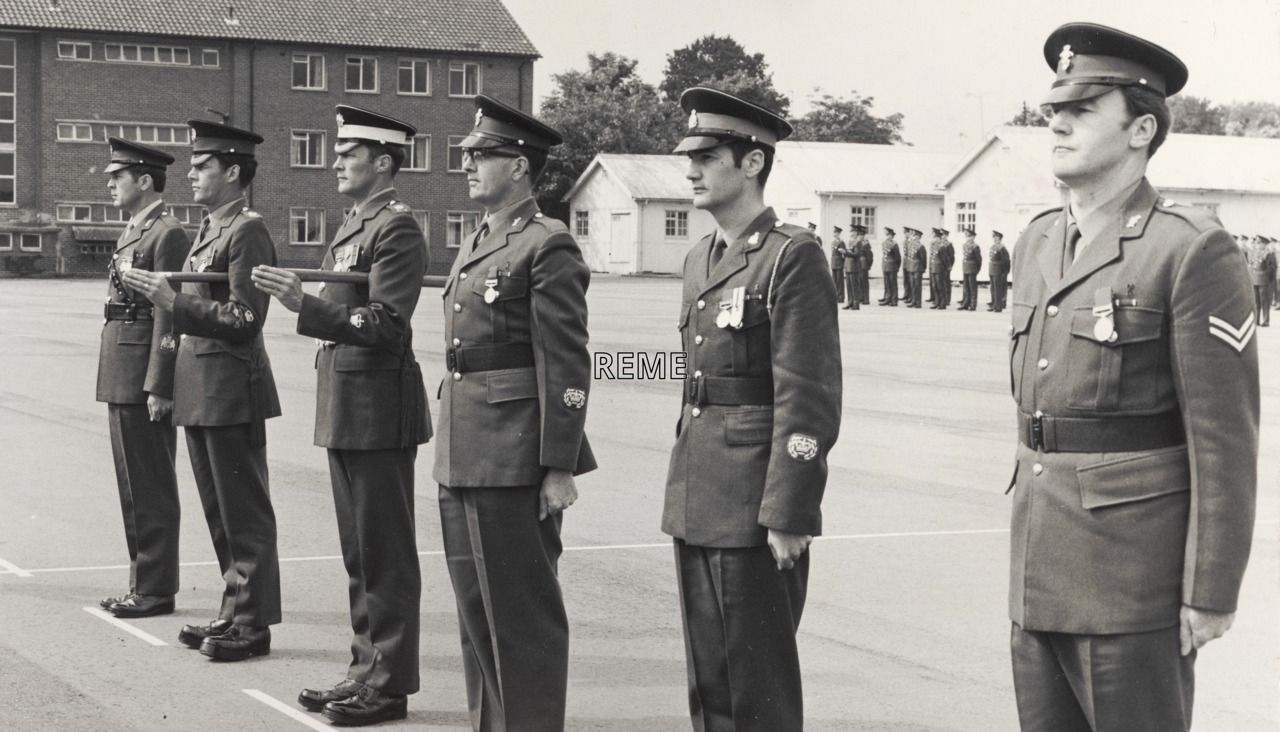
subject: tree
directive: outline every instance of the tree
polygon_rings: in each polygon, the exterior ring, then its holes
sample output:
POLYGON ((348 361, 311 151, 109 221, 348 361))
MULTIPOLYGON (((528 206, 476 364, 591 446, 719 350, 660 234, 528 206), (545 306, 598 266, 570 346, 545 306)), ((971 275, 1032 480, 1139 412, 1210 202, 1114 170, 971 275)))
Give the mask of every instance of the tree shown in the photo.
POLYGON ((1170 131, 1174 133, 1183 133, 1217 135, 1226 135, 1225 122, 1225 111, 1220 107, 1216 107, 1209 99, 1187 95, 1178 95, 1169 99, 1167 103, 1173 118, 1173 123, 1170 131))
POLYGON ((1023 101, 1021 110, 1009 123, 1010 125, 1028 127, 1048 127, 1048 122, 1040 112, 1032 109, 1023 101))
POLYGON ((679 108, 662 99, 656 88, 640 79, 635 72, 637 61, 610 52, 599 55, 588 53, 588 69, 571 71, 553 76, 555 87, 542 101, 540 117, 564 136, 564 143, 554 149, 535 192, 540 206, 551 215, 562 219, 567 217, 567 206, 560 201, 598 153, 669 154, 676 144, 676 122, 681 116, 679 108))
POLYGON ((803 117, 792 121, 795 129, 790 139, 806 141, 867 143, 871 144, 890 144, 902 141, 901 132, 904 115, 897 113, 882 118, 874 116, 871 112, 874 101, 872 97, 861 97, 857 92, 851 92, 851 97, 846 99, 836 98, 829 94, 823 94, 803 117))
POLYGON ((1223 106, 1225 134, 1235 136, 1280 138, 1280 105, 1268 102, 1251 101, 1253 102, 1235 102, 1223 106))
POLYGON ((684 89, 695 86, 708 86, 735 94, 785 116, 789 110, 790 100, 776 90, 762 53, 748 54, 740 44, 729 36, 722 37, 711 34, 698 39, 686 47, 675 50, 667 58, 667 63, 660 89, 667 100, 677 102, 684 89))

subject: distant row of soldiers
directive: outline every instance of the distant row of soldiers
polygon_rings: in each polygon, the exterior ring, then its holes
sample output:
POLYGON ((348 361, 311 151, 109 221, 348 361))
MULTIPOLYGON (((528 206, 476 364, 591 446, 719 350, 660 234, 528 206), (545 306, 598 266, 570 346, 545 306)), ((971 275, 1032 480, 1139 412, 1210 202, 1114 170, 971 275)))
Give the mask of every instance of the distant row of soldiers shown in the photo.
POLYGON ((1280 257, 1280 240, 1261 235, 1254 235, 1251 240, 1243 234, 1236 237, 1249 265, 1251 281, 1254 290, 1257 324, 1261 327, 1269 327, 1270 309, 1280 309, 1280 270, 1277 266, 1277 261, 1280 257))
MULTIPOLYGON (((929 309, 945 310, 951 303, 952 280, 951 274, 956 262, 956 252, 946 229, 932 228, 933 237, 927 248, 922 241, 923 231, 910 227, 903 227, 906 241, 900 246, 893 228, 884 227, 885 238, 880 244, 884 294, 878 302, 880 306, 896 307, 899 301, 898 272, 902 273, 902 298, 908 308, 922 308, 925 272, 929 272, 929 309)), ((868 275, 875 258, 873 247, 868 240, 866 226, 851 225, 853 238, 847 245, 842 238, 843 228, 834 226, 831 253, 831 267, 839 302, 844 303, 843 309, 858 310, 862 304, 870 304, 868 275)), ((962 229, 965 238, 961 251, 962 299, 959 305, 960 310, 976 310, 978 297, 977 276, 982 267, 983 255, 972 228, 962 229)), ((1000 312, 1006 307, 1010 254, 1002 244, 1003 234, 993 230, 988 266, 991 288, 991 299, 987 311, 1000 312)), ((810 230, 817 226, 809 223, 810 230)))

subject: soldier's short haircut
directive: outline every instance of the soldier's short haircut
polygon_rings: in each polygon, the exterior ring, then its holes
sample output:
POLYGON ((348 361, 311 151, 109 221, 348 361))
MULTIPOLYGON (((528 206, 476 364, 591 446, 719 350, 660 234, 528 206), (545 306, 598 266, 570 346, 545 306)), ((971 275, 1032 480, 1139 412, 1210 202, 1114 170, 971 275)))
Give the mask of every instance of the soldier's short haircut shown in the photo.
POLYGON ((163 193, 165 189, 167 181, 167 171, 160 167, 145 165, 139 165, 126 168, 121 172, 127 172, 134 181, 138 181, 143 175, 147 175, 151 176, 155 192, 159 193, 163 193))
POLYGON ((1172 125, 1172 116, 1164 97, 1146 88, 1134 86, 1124 86, 1120 89, 1125 101, 1127 110, 1131 121, 1145 115, 1149 114, 1153 116, 1157 124, 1157 130, 1147 149, 1148 159, 1152 156, 1165 141, 1172 125))
POLYGON ((408 151, 407 146, 403 145, 386 144, 373 141, 362 141, 362 145, 368 149, 371 161, 382 155, 387 155, 391 161, 391 173, 394 178, 408 159, 408 151))
POLYGON ((735 166, 740 168, 743 160, 747 154, 754 150, 761 150, 764 155, 764 164, 757 179, 762 188, 766 185, 772 168, 774 157, 774 149, 761 143, 742 140, 734 140, 725 144, 732 154, 735 166))
POLYGON ((537 183, 546 167, 549 157, 549 152, 540 150, 527 148, 520 148, 521 155, 527 159, 529 167, 530 180, 533 185, 537 183))
POLYGON ((258 162, 255 158, 237 154, 221 153, 215 153, 213 156, 225 170, 233 166, 240 166, 239 184, 243 188, 247 188, 255 178, 258 162))

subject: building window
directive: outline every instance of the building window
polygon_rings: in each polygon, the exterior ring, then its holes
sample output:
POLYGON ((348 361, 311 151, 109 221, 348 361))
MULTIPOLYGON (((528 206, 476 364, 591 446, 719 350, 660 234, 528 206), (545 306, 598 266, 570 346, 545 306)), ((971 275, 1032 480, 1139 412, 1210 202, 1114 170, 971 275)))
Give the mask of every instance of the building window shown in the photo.
POLYGON ((12 204, 16 202, 16 153, 15 149, 16 133, 15 123, 16 57, 16 42, 11 39, 0 39, 0 204, 12 204))
POLYGON ((956 205, 956 230, 962 232, 967 229, 972 228, 976 230, 976 218, 977 202, 958 202, 956 205))
POLYGON ((402 169, 407 171, 426 172, 430 171, 430 135, 417 135, 411 138, 411 143, 407 151, 408 155, 402 169))
POLYGON ((665 213, 665 238, 672 239, 688 239, 688 212, 683 210, 667 210, 665 213))
POLYGON ((430 243, 430 226, 431 216, 429 212, 414 211, 414 216, 417 219, 423 234, 424 245, 429 249, 430 243))
POLYGON ((480 214, 473 212, 458 212, 452 211, 448 213, 446 246, 450 248, 459 248, 479 225, 480 214))
POLYGON ((167 65, 180 65, 189 66, 191 53, 189 48, 185 47, 158 46, 131 44, 107 43, 104 48, 106 60, 114 62, 167 65))
POLYGON ((42 238, 40 234, 22 233, 20 239, 20 247, 22 251, 40 251, 42 248, 42 238))
POLYGON ((175 217, 178 221, 184 224, 196 224, 201 222, 204 216, 204 207, 197 205, 180 205, 168 204, 169 213, 175 217))
POLYGON ((172 145, 188 145, 190 141, 190 128, 185 125, 159 125, 106 123, 104 127, 104 138, 113 136, 128 140, 141 142, 149 144, 172 145))
POLYGON ((313 54, 295 53, 292 58, 292 88, 303 90, 326 90, 325 57, 321 54, 313 54))
POLYGON ((449 96, 476 96, 480 90, 480 67, 479 63, 455 62, 450 62, 449 73, 449 96))
POLYGON ((201 65, 205 67, 220 67, 220 52, 216 49, 202 49, 201 54, 201 65))
POLYGON ((463 172, 463 149, 460 143, 467 138, 464 136, 449 136, 448 141, 448 161, 447 170, 450 172, 463 172))
POLYGON ((92 56, 92 44, 85 42, 78 42, 60 41, 58 44, 58 58, 62 59, 81 60, 91 60, 92 56))
MULTIPOLYGON (((123 210, 118 208, 111 204, 102 204, 100 207, 102 210, 102 219, 104 222, 117 223, 124 223, 131 217, 123 210)), ((95 206, 96 210, 99 206, 95 206)))
POLYGON ((376 93, 378 89, 378 59, 374 57, 346 57, 346 91, 362 93, 376 93))
POLYGON ((10 233, 0 233, 0 251, 12 251, 13 247, 13 235, 10 233))
POLYGON ((67 141, 90 142, 93 140, 92 128, 90 124, 76 123, 57 123, 57 137, 58 141, 67 141))
POLYGON ((864 226, 871 236, 877 235, 876 218, 876 207, 871 207, 851 206, 850 229, 854 226, 864 226))
POLYGON ((580 210, 575 212, 574 217, 574 228, 575 236, 582 237, 589 237, 589 212, 580 210))
POLYGON ((407 95, 431 95, 430 61, 423 59, 400 59, 398 70, 398 80, 397 93, 407 95))
POLYGON ((325 166, 325 132, 315 131, 305 131, 293 130, 291 138, 291 167, 311 167, 318 168, 325 166))
POLYGON ((324 243, 325 235, 325 209, 295 208, 290 208, 290 243, 296 245, 315 245, 324 243))
POLYGON ((67 222, 86 222, 92 220, 92 210, 90 204, 58 204, 56 207, 56 216, 58 221, 67 222))

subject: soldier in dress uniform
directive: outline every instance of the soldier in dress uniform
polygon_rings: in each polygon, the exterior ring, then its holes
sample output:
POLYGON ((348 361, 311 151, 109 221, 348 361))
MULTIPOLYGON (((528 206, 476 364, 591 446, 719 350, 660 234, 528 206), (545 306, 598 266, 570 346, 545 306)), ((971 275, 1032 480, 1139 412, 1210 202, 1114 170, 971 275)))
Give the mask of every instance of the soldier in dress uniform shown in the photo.
MULTIPOLYGON (((844 263, 847 252, 845 243, 840 236, 842 229, 836 225, 833 229, 833 237, 831 263, 832 275, 837 294, 838 302, 843 303, 845 298, 844 289, 844 263)), ((856 226, 853 230, 856 232, 856 226)))
POLYGON ((1270 250, 1271 241, 1266 237, 1260 235, 1255 237, 1253 242, 1246 254, 1250 269, 1253 289, 1255 298, 1258 327, 1269 327, 1270 308, 1273 295, 1272 290, 1277 271, 1276 255, 1270 250))
POLYGON ((245 204, 245 191, 257 173, 256 146, 264 141, 258 134, 217 123, 192 119, 193 145, 190 173, 194 200, 208 209, 183 271, 227 273, 227 282, 185 283, 177 294, 162 276, 134 269, 124 275, 125 283, 143 292, 159 308, 172 311, 173 333, 183 335, 178 349, 174 390, 173 423, 184 426, 194 474, 225 586, 218 618, 205 625, 186 625, 179 634, 179 641, 216 660, 235 661, 270 652, 270 626, 281 621, 280 584, 275 517, 269 495, 265 419, 281 415, 280 406, 261 331, 271 299, 251 284, 252 268, 277 261, 275 248, 262 217, 245 204))
POLYGON ((954 245, 949 241, 949 230, 941 229, 943 239, 939 248, 939 252, 943 264, 941 284, 942 305, 940 309, 946 309, 952 302, 952 279, 951 274, 956 258, 954 245))
MULTIPOLYGON (((1272 305, 1274 309, 1280 310, 1280 268, 1277 268, 1275 278, 1273 279, 1272 294, 1272 305)), ((1280 240, 1268 236, 1271 252, 1280 264, 1280 240)))
POLYGON ((886 227, 885 232, 886 236, 881 245, 882 249, 882 268, 884 295, 878 302, 883 306, 896 307, 899 299, 897 283, 898 271, 902 264, 902 255, 898 244, 894 238, 895 234, 893 230, 886 227))
POLYGON ((992 242, 989 252, 988 270, 991 292, 991 300, 987 308, 989 311, 1002 312, 1006 305, 1008 282, 1008 275, 1010 267, 1010 256, 1008 250, 1002 245, 1003 233, 992 230, 992 242))
POLYGON ((975 231, 971 228, 964 229, 965 239, 962 246, 962 301, 960 309, 965 310, 976 311, 976 305, 978 296, 977 277, 982 265, 982 252, 975 240, 975 231))
POLYGON ((867 236, 865 228, 859 233, 858 240, 859 289, 861 297, 861 304, 870 305, 869 292, 869 272, 874 262, 874 249, 867 236))
POLYGON ((1019 715, 1023 730, 1162 731, 1190 728, 1195 650, 1231 626, 1253 533, 1258 460, 1259 384, 1253 308, 1247 269, 1235 243, 1212 214, 1163 199, 1145 177, 1149 157, 1163 142, 1171 121, 1164 97, 1183 88, 1188 70, 1171 52, 1127 33, 1085 22, 1058 27, 1044 44, 1044 58, 1058 75, 1046 102, 1055 143, 1052 174, 1066 186, 1068 205, 1034 217, 1013 252, 1011 384, 1019 415, 1012 522, 1010 607, 1013 670, 1019 715))
POLYGON ((902 296, 908 308, 913 307, 914 297, 914 278, 917 266, 915 255, 915 251, 919 244, 915 236, 915 230, 911 227, 903 226, 904 240, 902 247, 903 262, 902 267, 903 281, 902 296))
POLYGON ((191 243, 177 219, 167 212, 160 196, 167 184, 167 166, 175 161, 171 155, 146 145, 110 137, 111 159, 105 170, 114 205, 131 216, 108 265, 110 285, 101 340, 96 395, 98 401, 107 403, 111 441, 130 562, 129 593, 101 600, 100 605, 117 617, 135 618, 172 613, 179 584, 179 538, 180 508, 175 471, 176 431, 171 418, 176 349, 169 312, 157 308, 122 282, 121 275, 134 267, 152 270, 179 270, 191 243))
POLYGON ((913 302, 912 307, 919 309, 923 308, 922 301, 925 275, 928 270, 929 252, 923 244, 922 239, 923 232, 919 230, 914 230, 914 242, 913 255, 915 262, 912 285, 913 302))
POLYGON ((846 249, 844 268, 845 296, 843 300, 845 304, 844 309, 859 310, 862 300, 860 269, 861 252, 858 235, 855 230, 854 237, 846 249))
POLYGON ((398 197, 393 180, 406 159, 416 128, 404 122, 349 105, 337 105, 337 130, 334 150, 339 192, 350 199, 353 207, 336 233, 322 264, 323 270, 368 273, 367 284, 323 283, 317 295, 305 294, 298 276, 284 269, 261 265, 253 271, 253 283, 298 316, 297 333, 317 339, 317 399, 315 445, 326 448, 343 558, 348 573, 352 629, 351 660, 345 678, 331 689, 304 689, 297 698, 301 706, 340 724, 366 725, 407 716, 407 696, 419 690, 418 657, 421 580, 415 534, 414 468, 418 447, 430 438, 429 418, 421 372, 413 352, 411 319, 420 297, 428 257, 424 235, 410 207, 398 197))
POLYGON ((929 252, 930 294, 929 300, 932 304, 929 309, 945 309, 945 302, 943 296, 944 256, 942 252, 944 244, 944 230, 936 227, 933 231, 934 237, 930 244, 929 252))
POLYGON ((464 664, 473 727, 477 730, 563 730, 570 631, 557 577, 562 513, 578 497, 573 477, 597 467, 583 430, 591 375, 585 294, 591 277, 578 246, 562 222, 545 217, 533 199, 533 187, 561 134, 531 116, 479 94, 475 128, 461 144, 471 199, 486 208, 484 220, 458 253, 444 290, 447 377, 443 380, 434 474, 440 486, 440 509, 446 555, 458 605, 464 664))
POLYGON ((800 730, 803 726, 801 681, 796 635, 806 595, 810 540, 821 532, 820 504, 827 479, 827 455, 838 435, 841 411, 841 364, 836 300, 821 247, 805 229, 783 224, 763 202, 764 186, 772 167, 775 143, 791 133, 791 126, 779 115, 731 95, 706 88, 691 88, 680 98, 690 126, 675 152, 687 154, 695 207, 712 213, 718 229, 693 247, 686 258, 679 325, 689 373, 667 480, 662 530, 673 536, 686 645, 690 711, 696 730, 800 730))

